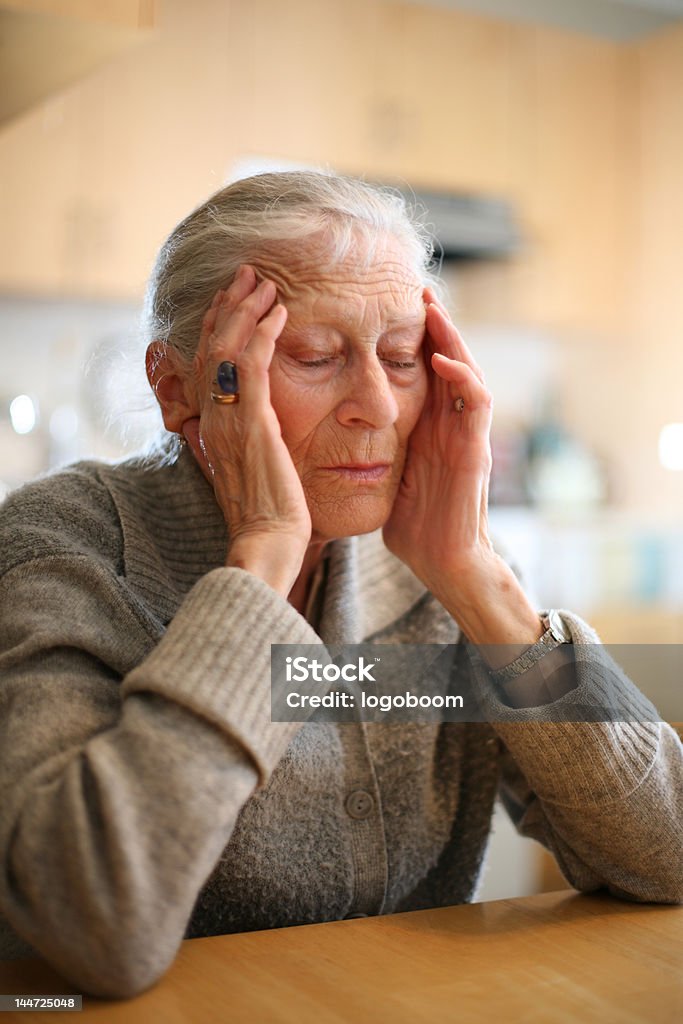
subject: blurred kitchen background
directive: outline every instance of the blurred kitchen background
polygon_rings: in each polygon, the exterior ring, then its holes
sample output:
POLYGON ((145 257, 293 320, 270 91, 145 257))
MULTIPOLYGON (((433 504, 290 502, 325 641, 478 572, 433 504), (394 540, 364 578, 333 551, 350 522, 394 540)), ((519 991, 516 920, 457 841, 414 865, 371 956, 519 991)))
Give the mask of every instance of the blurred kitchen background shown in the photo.
MULTIPOLYGON (((158 247, 176 222, 221 184, 258 170, 296 166, 327 168, 397 185, 415 198, 438 237, 449 306, 486 374, 496 401, 491 523, 529 578, 540 607, 570 607, 593 622, 607 642, 679 643, 683 631, 683 0, 192 0, 0 0, 0 495, 47 469, 84 457, 116 458, 145 444, 159 428, 144 377, 138 322, 145 282, 158 247)), ((499 820, 483 899, 564 884, 499 820)))

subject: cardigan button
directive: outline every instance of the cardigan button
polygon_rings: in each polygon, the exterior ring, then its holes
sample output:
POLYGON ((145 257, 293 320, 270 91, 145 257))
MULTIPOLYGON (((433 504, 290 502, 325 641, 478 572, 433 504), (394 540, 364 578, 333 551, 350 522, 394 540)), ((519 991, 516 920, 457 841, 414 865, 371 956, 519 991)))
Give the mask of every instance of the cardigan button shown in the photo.
POLYGON ((371 794, 364 790, 356 790, 349 794, 345 802, 345 808, 350 817, 357 819, 365 819, 371 814, 374 808, 374 800, 371 794))

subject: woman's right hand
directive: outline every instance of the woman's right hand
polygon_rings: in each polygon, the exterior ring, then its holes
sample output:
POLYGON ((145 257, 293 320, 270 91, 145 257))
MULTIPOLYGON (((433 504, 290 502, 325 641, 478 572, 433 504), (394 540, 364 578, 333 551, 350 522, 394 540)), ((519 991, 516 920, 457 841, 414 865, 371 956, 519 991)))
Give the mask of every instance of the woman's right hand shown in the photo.
POLYGON ((268 279, 258 283, 252 266, 242 265, 229 289, 218 292, 204 317, 193 371, 199 395, 200 417, 186 421, 182 430, 200 465, 212 483, 229 531, 228 566, 243 568, 258 576, 286 598, 299 573, 311 534, 311 520, 301 483, 281 433, 281 428, 270 400, 269 369, 277 340, 288 316, 283 304, 275 304, 276 286, 268 279), (227 405, 218 404, 211 399, 219 364, 227 359, 238 366, 239 402, 227 405))

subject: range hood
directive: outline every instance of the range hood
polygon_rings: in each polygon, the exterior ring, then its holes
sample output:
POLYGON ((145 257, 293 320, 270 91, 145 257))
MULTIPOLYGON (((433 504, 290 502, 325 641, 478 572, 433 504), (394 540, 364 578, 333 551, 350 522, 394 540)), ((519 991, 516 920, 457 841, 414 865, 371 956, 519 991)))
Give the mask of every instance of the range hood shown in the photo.
POLYGON ((418 210, 426 210, 425 221, 438 242, 435 254, 435 259, 459 260, 499 258, 511 255, 519 248, 522 239, 512 205, 504 199, 473 194, 415 191, 402 190, 409 205, 417 205, 418 210))

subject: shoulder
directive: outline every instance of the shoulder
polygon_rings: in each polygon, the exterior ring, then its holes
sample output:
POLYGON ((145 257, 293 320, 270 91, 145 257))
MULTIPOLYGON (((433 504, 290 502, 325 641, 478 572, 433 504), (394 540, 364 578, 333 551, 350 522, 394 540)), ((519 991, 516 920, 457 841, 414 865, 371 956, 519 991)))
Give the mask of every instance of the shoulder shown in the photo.
POLYGON ((10 495, 0 510, 0 578, 12 570, 31 568, 32 575, 49 564, 54 572, 94 572, 102 581, 101 570, 125 587, 126 597, 154 610, 154 616, 168 622, 191 586, 208 571, 225 564, 226 528, 210 484, 206 481, 191 452, 167 455, 164 451, 153 451, 116 462, 81 462, 38 479, 10 495))
POLYGON ((107 464, 90 461, 78 463, 40 478, 11 493, 0 508, 0 574, 4 574, 19 565, 38 559, 59 555, 79 555, 92 556, 120 566, 122 554, 121 531, 117 511, 109 488, 102 478, 102 471, 107 464))

